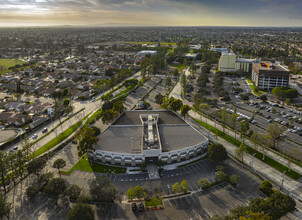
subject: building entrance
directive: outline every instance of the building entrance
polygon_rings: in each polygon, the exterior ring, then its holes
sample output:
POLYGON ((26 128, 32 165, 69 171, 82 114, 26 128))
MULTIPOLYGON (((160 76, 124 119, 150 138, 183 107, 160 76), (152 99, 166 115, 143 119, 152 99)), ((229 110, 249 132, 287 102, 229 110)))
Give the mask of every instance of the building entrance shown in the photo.
POLYGON ((157 165, 158 163, 158 157, 146 157, 145 160, 146 165, 153 164, 157 165))

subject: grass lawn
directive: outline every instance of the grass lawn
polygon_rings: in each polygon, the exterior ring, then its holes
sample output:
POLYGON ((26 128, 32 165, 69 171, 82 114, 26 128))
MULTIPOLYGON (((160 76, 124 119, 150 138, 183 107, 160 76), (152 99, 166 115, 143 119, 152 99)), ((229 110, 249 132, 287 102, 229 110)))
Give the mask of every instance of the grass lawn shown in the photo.
POLYGON ((66 171, 61 171, 62 174, 70 175, 75 169, 77 170, 91 172, 104 173, 108 173, 114 171, 114 173, 118 174, 127 172, 126 171, 126 168, 110 166, 96 163, 91 162, 91 164, 87 159, 87 155, 85 154, 70 170, 66 171))
MULTIPOLYGON (((296 179, 300 178, 300 174, 294 171, 295 170, 288 169, 288 167, 284 165, 265 155, 264 160, 262 160, 263 154, 260 152, 247 145, 246 146, 248 150, 249 154, 255 154, 255 157, 260 160, 269 165, 277 170, 281 172, 285 172, 286 175, 296 180, 296 179)), ((229 142, 238 147, 241 145, 241 141, 238 140, 226 134, 218 129, 214 128, 214 127, 196 119, 194 119, 195 121, 212 132, 229 142)))
POLYGON ((155 198, 151 198, 150 200, 146 200, 145 202, 145 206, 154 206, 163 205, 163 203, 161 199, 155 198))
POLYGON ((258 96, 261 96, 261 94, 266 93, 264 91, 260 90, 259 89, 257 93, 255 90, 255 88, 254 84, 251 84, 250 86, 253 91, 254 94, 258 96))
POLYGON ((251 79, 247 79, 248 83, 253 83, 251 79))
POLYGON ((35 151, 34 156, 36 156, 36 157, 42 154, 55 146, 70 136, 73 132, 77 130, 82 123, 82 121, 79 121, 63 132, 42 147, 35 151))
MULTIPOLYGON (((6 69, 10 68, 8 67, 14 66, 18 64, 21 65, 25 63, 24 61, 16 59, 0 59, 0 65, 6 66, 5 67, 6 69)), ((6 70, 6 71, 7 72, 8 70, 6 70)))
POLYGON ((85 123, 84 126, 85 126, 91 123, 94 119, 98 117, 98 115, 102 114, 102 108, 100 108, 100 109, 91 115, 85 123))

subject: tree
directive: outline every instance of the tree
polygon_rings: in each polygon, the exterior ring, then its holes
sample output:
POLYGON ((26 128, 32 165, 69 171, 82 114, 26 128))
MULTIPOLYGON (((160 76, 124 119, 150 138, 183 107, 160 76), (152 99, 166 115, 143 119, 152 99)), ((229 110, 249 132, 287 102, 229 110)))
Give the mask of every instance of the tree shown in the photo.
POLYGON ((155 102, 160 105, 164 102, 163 101, 164 96, 160 94, 157 94, 155 97, 155 102))
POLYGON ((173 109, 171 110, 175 112, 180 110, 183 104, 181 100, 177 99, 173 100, 170 104, 170 108, 173 109))
POLYGON ((89 150, 93 150, 94 149, 94 145, 97 143, 97 139, 95 136, 95 131, 93 128, 89 127, 85 127, 82 131, 77 134, 76 139, 78 140, 78 144, 77 148, 78 150, 78 154, 80 157, 87 153, 89 150))
POLYGON ((90 193, 95 200, 101 202, 111 202, 115 199, 117 192, 117 190, 114 184, 113 184, 109 181, 108 177, 104 176, 97 176, 90 184, 90 193))
POLYGON ((24 164, 26 160, 26 158, 24 158, 24 154, 22 150, 18 150, 16 153, 16 167, 18 167, 18 169, 21 179, 23 178, 24 168, 24 164))
POLYGON ((181 82, 180 80, 181 84, 182 87, 185 95, 186 92, 187 86, 187 78, 184 72, 181 76, 181 82))
POLYGON ((261 135, 257 130, 254 130, 253 133, 250 138, 251 143, 253 144, 255 149, 257 149, 261 148, 261 150, 263 154, 263 159, 261 160, 264 160, 264 156, 265 156, 264 152, 265 150, 265 146, 263 145, 263 141, 264 137, 262 133, 261 135))
POLYGON ((61 176, 60 169, 64 168, 66 165, 66 161, 64 159, 58 158, 55 162, 54 160, 53 167, 54 168, 58 169, 58 171, 61 179, 61 176))
POLYGON ((226 180, 227 176, 223 171, 218 171, 216 172, 215 173, 215 177, 216 181, 219 181, 217 182, 222 181, 226 180))
MULTIPOLYGON (((7 157, 8 163, 12 173, 16 173, 18 167, 17 166, 17 154, 15 152, 11 151, 9 151, 7 157)), ((15 186, 15 176, 17 175, 11 175, 11 178, 15 186)))
POLYGON ((266 130, 267 133, 271 139, 273 143, 273 149, 277 149, 276 148, 278 144, 279 143, 284 140, 284 138, 283 134, 285 131, 285 127, 282 126, 276 123, 271 123, 273 124, 269 124, 266 130))
POLYGON ((267 180, 263 180, 261 184, 260 190, 261 189, 266 195, 270 196, 271 195, 273 191, 271 182, 267 180))
POLYGON ((291 99, 296 98, 299 94, 297 90, 295 89, 284 87, 276 87, 272 90, 272 94, 276 96, 281 99, 287 99, 285 98, 291 99))
POLYGON ((221 114, 221 118, 222 122, 223 132, 225 132, 226 121, 228 116, 226 108, 223 108, 221 114))
POLYGON ((129 188, 127 192, 127 196, 128 200, 131 200, 135 198, 135 194, 133 188, 129 188))
POLYGON ((31 200, 33 200, 36 195, 39 191, 39 188, 35 186, 29 186, 26 190, 25 195, 31 200))
POLYGON ((53 178, 53 172, 47 172, 43 174, 39 177, 38 182, 39 185, 44 185, 44 184, 46 185, 49 181, 49 180, 53 178))
POLYGON ((70 100, 68 99, 64 99, 63 101, 63 105, 66 107, 70 104, 70 100))
POLYGON ((186 118, 186 117, 188 114, 188 113, 191 109, 191 107, 187 105, 183 105, 181 108, 181 111, 180 112, 183 117, 186 118))
POLYGON ((180 193, 182 190, 180 184, 177 182, 173 184, 172 187, 172 192, 178 194, 176 193, 180 193))
POLYGON ((198 182, 198 186, 203 189, 209 188, 211 185, 211 183, 206 179, 199 179, 198 182))
POLYGON ((179 75, 179 72, 176 68, 173 73, 173 75, 176 79, 179 75))
POLYGON ((231 175, 229 179, 229 180, 233 186, 234 185, 235 185, 239 182, 240 178, 239 176, 235 175, 231 175))
POLYGON ((255 213, 251 211, 247 211, 244 216, 240 216, 240 220, 272 220, 272 217, 267 214, 265 214, 258 212, 255 213))
POLYGON ((69 196, 70 200, 71 199, 77 200, 79 197, 82 190, 82 188, 75 184, 70 185, 65 191, 65 194, 69 196))
POLYGON ((113 106, 113 110, 118 112, 120 115, 124 110, 125 109, 122 101, 118 101, 116 102, 115 102, 113 106))
POLYGON ((84 220, 82 219, 89 220, 94 220, 94 211, 91 205, 83 203, 77 203, 73 208, 69 210, 67 217, 68 220, 84 220))
POLYGON ((65 180, 60 178, 54 178, 50 180, 45 187, 45 191, 50 194, 55 195, 63 194, 67 187, 67 184, 65 180))
POLYGON ((183 180, 180 185, 181 188, 184 193, 186 193, 188 190, 189 189, 188 184, 186 180, 183 180))
POLYGON ((143 187, 142 187, 138 185, 138 187, 137 185, 134 189, 134 194, 136 198, 141 199, 144 195, 144 191, 143 187))
MULTIPOLYGON (((198 108, 201 112, 201 114, 202 112, 201 117, 203 113, 204 115, 210 108, 211 107, 207 104, 200 104, 198 107, 198 108)), ((207 117, 205 117, 206 121, 207 124, 207 117)))
POLYGON ((249 129, 249 122, 245 120, 242 120, 240 123, 240 129, 241 139, 245 137, 247 133, 247 132, 249 129))
POLYGON ((234 129, 235 137, 236 138, 237 119, 238 115, 235 113, 233 113, 230 119, 230 123, 232 128, 234 129))
POLYGON ((5 194, 6 192, 6 176, 8 172, 9 166, 8 168, 7 159, 7 154, 4 152, 0 150, 0 179, 1 177, 2 186, 4 190, 5 194))
POLYGON ((266 102, 267 100, 267 96, 265 95, 261 95, 260 98, 263 102, 266 102))
POLYGON ((10 212, 11 208, 12 208, 10 203, 6 202, 5 196, 0 193, 0 219, 4 219, 5 218, 9 219, 10 212))
POLYGON ((29 172, 29 173, 33 173, 37 176, 38 180, 39 178, 40 173, 45 166, 46 165, 46 161, 44 157, 40 157, 38 158, 37 158, 33 160, 28 164, 28 168, 27 168, 29 172))
POLYGON ((248 152, 247 147, 243 141, 240 146, 241 147, 238 147, 235 151, 235 156, 241 160, 243 162, 244 157, 248 152))
POLYGON ((208 156, 209 158, 217 162, 221 162, 226 159, 227 159, 227 154, 226 150, 222 144, 218 143, 217 144, 213 144, 208 147, 208 152, 207 150, 208 156))
POLYGON ((170 76, 169 75, 166 79, 165 84, 166 86, 170 87, 172 85, 172 81, 170 76))

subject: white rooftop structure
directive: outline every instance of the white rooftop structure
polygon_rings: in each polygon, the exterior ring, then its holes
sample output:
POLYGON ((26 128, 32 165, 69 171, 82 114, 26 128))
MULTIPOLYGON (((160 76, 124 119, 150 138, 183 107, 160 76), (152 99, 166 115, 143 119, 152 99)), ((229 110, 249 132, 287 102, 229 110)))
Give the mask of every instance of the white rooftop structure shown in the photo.
POLYGON ((137 55, 142 56, 146 56, 148 54, 152 55, 156 55, 157 53, 157 51, 149 50, 144 50, 137 53, 139 54, 137 55))

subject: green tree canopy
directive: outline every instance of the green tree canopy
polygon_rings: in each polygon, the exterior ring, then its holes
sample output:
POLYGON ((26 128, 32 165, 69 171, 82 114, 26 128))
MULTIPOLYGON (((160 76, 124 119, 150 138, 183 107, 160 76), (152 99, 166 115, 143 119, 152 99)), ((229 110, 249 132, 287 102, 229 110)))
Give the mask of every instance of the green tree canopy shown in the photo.
POLYGON ((208 156, 209 158, 217 162, 221 162, 225 160, 226 158, 227 160, 227 154, 226 150, 222 144, 218 143, 217 144, 213 144, 208 147, 208 152, 207 150, 208 156))
POLYGON ((91 205, 83 203, 77 203, 73 208, 69 210, 67 217, 68 220, 84 220, 82 219, 89 220, 94 220, 94 211, 91 205))

